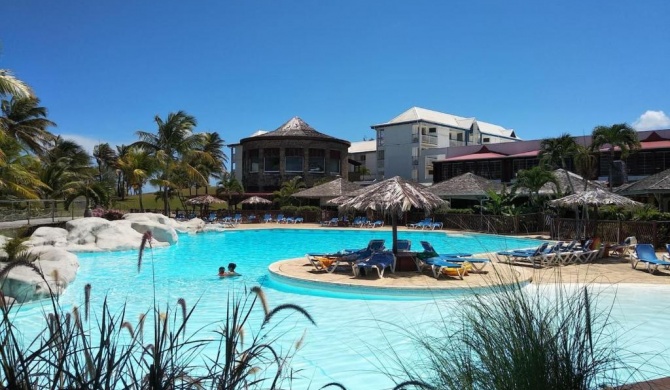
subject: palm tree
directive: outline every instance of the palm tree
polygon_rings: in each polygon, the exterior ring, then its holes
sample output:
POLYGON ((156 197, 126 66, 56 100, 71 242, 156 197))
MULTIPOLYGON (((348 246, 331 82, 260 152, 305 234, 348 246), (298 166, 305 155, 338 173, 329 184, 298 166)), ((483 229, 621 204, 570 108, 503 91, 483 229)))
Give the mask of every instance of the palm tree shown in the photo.
MULTIPOLYGON (((569 133, 565 133, 556 138, 543 139, 540 144, 540 151, 538 156, 543 163, 550 165, 553 169, 558 167, 568 171, 567 160, 575 155, 577 144, 573 137, 569 133)), ((570 191, 574 194, 574 189, 570 175, 567 175, 570 191)))
POLYGON ((39 99, 35 98, 17 98, 15 97, 10 100, 2 100, 0 104, 2 115, 0 118, 0 129, 10 137, 16 139, 26 150, 34 153, 39 156, 43 155, 45 151, 55 141, 55 136, 46 129, 49 127, 56 127, 55 123, 47 119, 47 112, 46 108, 39 106, 39 99))
POLYGON ((594 128, 592 135, 592 140, 591 149, 598 152, 603 146, 608 146, 610 154, 609 181, 608 185, 610 189, 612 188, 613 172, 614 164, 613 166, 615 148, 619 147, 621 159, 625 160, 628 155, 640 148, 640 143, 636 131, 626 123, 622 123, 609 126, 598 126, 594 128))
POLYGON ((300 176, 296 176, 289 180, 284 182, 279 190, 272 192, 275 197, 275 201, 281 206, 285 206, 293 204, 295 197, 294 199, 292 195, 304 188, 305 188, 305 184, 300 176))
POLYGON ((0 197, 6 199, 10 197, 21 199, 39 199, 40 191, 45 190, 49 187, 43 182, 42 182, 37 174, 37 170, 40 165, 39 161, 33 156, 21 152, 21 147, 14 139, 0 137, 0 149, 4 152, 5 158, 0 160, 0 197))
POLYGON ((519 171, 517 175, 516 181, 513 186, 513 191, 515 192, 521 188, 526 188, 530 193, 530 198, 531 204, 535 205, 539 196, 540 189, 547 183, 553 183, 558 187, 557 181, 552 172, 547 169, 544 166, 540 165, 531 168, 519 171))
POLYGON ((22 81, 14 77, 10 70, 4 69, 0 69, 0 96, 5 95, 12 95, 19 98, 28 98, 34 96, 32 89, 28 85, 22 81))
POLYGON ((135 188, 139 196, 139 202, 140 212, 144 212, 143 201, 143 187, 148 181, 150 177, 154 172, 156 168, 156 162, 148 152, 140 148, 130 148, 124 155, 123 157, 119 158, 117 164, 127 181, 130 187, 135 188))
MULTIPOLYGON (((117 172, 117 176, 116 193, 119 198, 123 200, 127 194, 128 190, 130 186, 122 170, 119 169, 117 172)), ((128 145, 123 145, 116 145, 116 154, 118 159, 123 159, 126 155, 132 148, 128 145)))
POLYGON ((157 160, 160 173, 155 183, 161 187, 164 206, 164 214, 169 215, 169 205, 168 194, 170 189, 177 189, 178 185, 173 181, 175 172, 179 169, 186 173, 189 178, 196 178, 200 184, 207 185, 207 179, 190 164, 192 160, 203 153, 198 150, 202 147, 203 139, 202 134, 193 134, 193 129, 197 123, 196 119, 182 111, 170 113, 165 121, 158 116, 154 116, 158 128, 156 134, 140 131, 136 133, 141 140, 133 144, 146 150, 157 160))
POLYGON ((584 190, 586 190, 588 185, 588 180, 592 178, 597 175, 598 163, 597 159, 590 149, 584 146, 577 144, 575 151, 574 157, 575 167, 578 174, 584 178, 584 190))
POLYGON ((108 143, 103 143, 94 146, 93 155, 98 166, 98 172, 99 180, 102 181, 103 179, 103 175, 111 170, 116 168, 116 165, 118 160, 118 156, 108 143))
POLYGON ((241 183, 233 176, 227 172, 223 174, 222 180, 217 183, 217 187, 216 192, 217 196, 223 197, 227 202, 227 206, 229 210, 233 193, 240 195, 244 194, 244 189, 241 183))

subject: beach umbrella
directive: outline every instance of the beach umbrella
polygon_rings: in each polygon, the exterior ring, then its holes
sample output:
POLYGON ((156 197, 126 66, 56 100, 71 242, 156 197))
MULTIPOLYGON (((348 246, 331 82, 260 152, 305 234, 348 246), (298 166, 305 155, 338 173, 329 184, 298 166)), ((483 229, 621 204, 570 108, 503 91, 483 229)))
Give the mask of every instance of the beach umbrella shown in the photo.
POLYGON ((269 204, 273 203, 273 202, 267 199, 257 196, 253 196, 251 197, 246 199, 240 202, 240 204, 250 204, 254 205, 254 211, 256 211, 256 208, 258 204, 269 204))
POLYGON ((605 205, 612 205, 620 207, 641 207, 643 204, 620 195, 611 192, 605 189, 597 188, 595 189, 581 192, 566 196, 549 202, 550 205, 561 207, 569 207, 582 206, 585 210, 589 206, 593 206, 597 212, 597 207, 605 205))
POLYGON ((207 205, 215 203, 225 203, 226 201, 211 195, 200 195, 202 196, 197 196, 186 200, 186 204, 193 205, 207 205))
POLYGON ((351 199, 352 199, 352 196, 343 195, 329 200, 326 203, 326 204, 331 205, 338 206, 342 204, 351 199))
POLYGON ((393 251, 395 255, 397 252, 397 223, 398 217, 412 208, 423 209, 429 211, 442 205, 446 202, 419 184, 405 181, 401 177, 397 176, 374 184, 361 190, 360 194, 346 201, 339 206, 340 209, 371 210, 379 211, 385 214, 390 214, 392 223, 393 251))

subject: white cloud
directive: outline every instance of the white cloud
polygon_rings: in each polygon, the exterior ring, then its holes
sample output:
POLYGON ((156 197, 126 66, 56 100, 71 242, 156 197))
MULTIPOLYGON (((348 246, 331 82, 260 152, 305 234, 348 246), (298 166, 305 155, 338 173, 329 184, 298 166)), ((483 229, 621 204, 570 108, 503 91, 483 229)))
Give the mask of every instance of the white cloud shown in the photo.
POLYGON ((648 110, 640 116, 632 125, 635 129, 639 131, 644 130, 651 130, 666 129, 670 128, 670 118, 662 111, 656 111, 648 110))

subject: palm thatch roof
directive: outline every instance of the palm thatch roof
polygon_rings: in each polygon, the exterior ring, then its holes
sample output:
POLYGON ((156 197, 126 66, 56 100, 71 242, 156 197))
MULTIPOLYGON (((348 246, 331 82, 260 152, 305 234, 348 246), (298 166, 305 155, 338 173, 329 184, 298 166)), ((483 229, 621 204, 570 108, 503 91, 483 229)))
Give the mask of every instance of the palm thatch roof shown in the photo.
POLYGON ((246 199, 240 202, 240 204, 269 204, 273 203, 272 201, 258 196, 253 196, 251 197, 246 199))
POLYGON ((586 205, 593 206, 614 205, 623 207, 630 206, 638 207, 643 205, 642 203, 634 201, 630 199, 603 189, 585 191, 554 200, 550 201, 549 203, 555 206, 566 207, 572 207, 576 205, 584 206, 586 205))
POLYGON ((186 200, 186 204, 195 205, 202 205, 200 204, 208 205, 214 203, 225 203, 226 201, 211 195, 200 195, 202 196, 197 196, 186 200))
POLYGON ((314 199, 319 198, 333 198, 338 197, 361 188, 358 184, 350 182, 341 178, 339 178, 329 182, 309 188, 293 194, 294 197, 306 198, 310 198, 314 199))
POLYGON ((469 172, 452 178, 435 184, 426 189, 442 198, 475 199, 479 199, 487 197, 487 191, 492 190, 498 192, 502 188, 502 184, 495 182, 469 172))
POLYGON ((359 195, 353 197, 340 206, 341 209, 374 210, 383 212, 386 214, 399 215, 406 211, 410 210, 412 207, 429 211, 444 204, 446 202, 419 184, 405 181, 401 177, 397 176, 356 191, 359 195))
POLYGON ((633 183, 622 189, 616 192, 622 195, 632 195, 655 194, 661 194, 670 193, 670 169, 668 169, 633 183))
POLYGON ((554 183, 547 183, 540 189, 539 193, 543 195, 561 193, 578 193, 586 191, 591 191, 599 189, 604 190, 606 189, 604 187, 592 181, 586 180, 581 176, 573 172, 558 168, 552 172, 558 184, 558 189, 554 183))

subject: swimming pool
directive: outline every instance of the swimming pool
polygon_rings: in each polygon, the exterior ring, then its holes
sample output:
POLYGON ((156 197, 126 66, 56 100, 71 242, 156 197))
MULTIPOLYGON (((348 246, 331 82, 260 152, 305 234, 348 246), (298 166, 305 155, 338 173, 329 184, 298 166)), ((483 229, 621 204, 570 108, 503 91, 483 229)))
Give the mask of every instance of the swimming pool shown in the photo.
MULTIPOLYGON (((93 287, 92 301, 94 314, 105 296, 114 308, 126 303, 129 319, 149 310, 154 291, 160 302, 173 304, 180 298, 184 298, 189 306, 197 305, 191 329, 209 326, 224 317, 228 292, 260 284, 264 285, 271 306, 287 303, 298 304, 307 310, 318 324, 314 328, 298 316, 280 324, 288 332, 287 339, 295 340, 307 329, 305 345, 291 366, 301 371, 302 380, 316 388, 332 381, 339 382, 350 389, 365 388, 391 388, 394 382, 379 370, 383 364, 374 356, 387 356, 390 349, 402 359, 409 359, 415 351, 413 343, 406 332, 439 321, 454 312, 459 303, 458 296, 436 298, 428 295, 423 299, 404 299, 400 296, 343 294, 336 291, 309 295, 309 291, 295 291, 290 288, 278 288, 267 282, 268 264, 281 259, 300 257, 309 252, 330 252, 345 248, 363 248, 371 238, 384 238, 390 246, 391 231, 319 229, 273 229, 269 230, 234 230, 193 235, 181 235, 178 245, 145 252, 141 273, 137 271, 137 251, 110 253, 79 253, 81 267, 77 279, 60 299, 65 306, 79 304, 83 301, 83 286, 89 282, 93 287), (230 262, 237 263, 240 277, 220 279, 216 274, 218 267, 225 266, 230 262), (156 285, 150 282, 155 274, 156 285)), ((667 329, 670 325, 670 313, 661 299, 650 311, 647 305, 648 295, 635 286, 623 286, 603 289, 603 296, 618 300, 614 312, 617 321, 625 325, 632 340, 638 335, 641 342, 635 346, 639 352, 653 352, 665 347, 647 337, 655 329, 667 329)), ((439 252, 484 252, 538 245, 537 241, 499 236, 462 234, 446 235, 442 232, 402 232, 398 237, 409 239, 416 245, 422 240, 430 241, 439 252)), ((39 303, 24 306, 17 318, 29 329, 43 322, 43 312, 39 303)), ((651 296, 660 297, 670 293, 670 287, 655 286, 651 296)), ((294 388, 308 388, 298 381, 294 388)))

